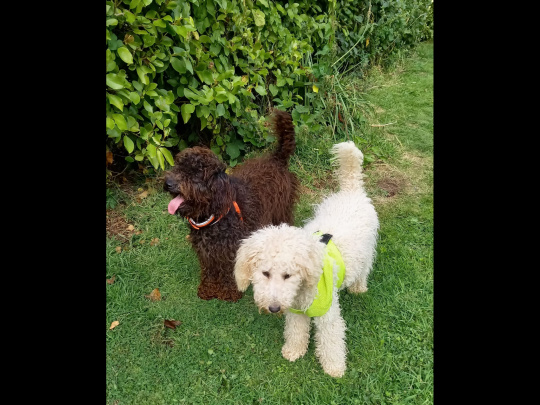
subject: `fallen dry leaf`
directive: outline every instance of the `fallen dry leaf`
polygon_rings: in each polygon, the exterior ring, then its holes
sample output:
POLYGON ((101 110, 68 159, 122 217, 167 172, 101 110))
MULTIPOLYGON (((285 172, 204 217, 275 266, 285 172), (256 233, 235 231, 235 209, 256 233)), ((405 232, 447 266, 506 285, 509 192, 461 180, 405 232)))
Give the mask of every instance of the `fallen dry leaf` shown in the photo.
POLYGON ((139 198, 143 199, 147 197, 148 195, 148 191, 145 191, 138 195, 139 198))
POLYGON ((142 234, 142 232, 143 231, 139 230, 134 233, 137 235, 142 234))
POLYGON ((146 242, 143 238, 141 241, 140 239, 140 244, 144 244, 146 242))
POLYGON ((117 326, 119 325, 119 321, 113 321, 111 324, 109 329, 111 330, 117 326))
POLYGON ((159 238, 153 238, 150 243, 150 246, 153 246, 158 244, 159 242, 159 238))
POLYGON ((188 235, 190 234, 186 235, 185 239, 188 240, 190 239, 190 235, 188 235))
POLYGON ((115 249, 117 253, 120 253, 122 249, 121 246, 117 246, 115 249))
POLYGON ((128 231, 132 231, 136 228, 132 225, 129 225, 127 228, 128 231))
POLYGON ((144 296, 152 301, 159 301, 161 300, 161 296, 160 292, 158 288, 156 288, 148 295, 146 295, 144 296))
POLYGON ((106 160, 107 164, 112 164, 113 162, 113 156, 112 152, 108 151, 106 153, 106 160))
POLYGON ((172 329, 176 329, 176 325, 177 326, 181 325, 182 322, 181 321, 171 320, 164 320, 164 326, 172 329))
POLYGON ((107 284, 113 284, 115 280, 115 276, 114 274, 111 278, 106 280, 107 284))

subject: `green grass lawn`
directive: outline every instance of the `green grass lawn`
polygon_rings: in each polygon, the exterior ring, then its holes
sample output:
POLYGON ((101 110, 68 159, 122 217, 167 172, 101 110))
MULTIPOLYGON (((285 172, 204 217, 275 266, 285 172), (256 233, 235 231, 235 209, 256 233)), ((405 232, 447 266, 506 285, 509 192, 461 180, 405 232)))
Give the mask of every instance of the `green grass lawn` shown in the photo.
MULTIPOLYGON (((335 379, 324 373, 315 356, 313 341, 304 357, 292 363, 282 357, 284 317, 260 314, 253 302, 251 286, 239 302, 203 301, 196 294, 199 278, 198 260, 185 239, 188 225, 167 213, 169 195, 161 191, 161 184, 156 180, 110 191, 119 204, 109 213, 112 223, 125 237, 106 237, 107 278, 115 277, 114 282, 106 285, 106 398, 108 404, 417 404, 433 403, 433 43, 423 43, 414 54, 391 72, 372 71, 367 80, 357 85, 364 87, 365 123, 352 137, 364 152, 376 147, 386 152, 387 159, 374 161, 365 168, 367 189, 379 214, 381 226, 376 261, 368 282, 369 291, 361 296, 342 291, 340 297, 343 316, 347 324, 347 370, 343 378, 335 379), (162 300, 153 302, 144 296, 159 288, 162 300), (175 330, 164 327, 164 319, 182 321, 175 330), (109 331, 112 321, 119 321, 119 325, 109 331), (124 229, 133 224, 133 231, 124 229)), ((314 136, 310 139, 300 139, 291 167, 300 177, 303 186, 296 221, 299 226, 312 214, 314 204, 336 187, 331 175, 328 150, 335 140, 314 136)))

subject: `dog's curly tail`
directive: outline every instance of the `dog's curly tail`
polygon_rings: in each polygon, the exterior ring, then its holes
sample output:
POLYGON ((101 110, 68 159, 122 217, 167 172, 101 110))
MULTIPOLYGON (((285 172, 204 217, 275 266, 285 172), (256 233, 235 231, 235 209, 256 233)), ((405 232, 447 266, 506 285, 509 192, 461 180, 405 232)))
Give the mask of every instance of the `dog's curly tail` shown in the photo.
POLYGON ((274 109, 271 118, 271 128, 278 139, 278 144, 273 154, 273 155, 278 161, 283 162, 286 166, 288 164, 290 156, 294 153, 296 145, 295 140, 295 131, 291 115, 287 112, 276 109, 274 109))
POLYGON ((346 191, 355 191, 363 188, 363 175, 362 170, 363 156, 362 152, 358 149, 352 141, 349 141, 336 144, 332 147, 331 152, 333 156, 332 163, 337 166, 334 171, 340 185, 340 189, 346 191))

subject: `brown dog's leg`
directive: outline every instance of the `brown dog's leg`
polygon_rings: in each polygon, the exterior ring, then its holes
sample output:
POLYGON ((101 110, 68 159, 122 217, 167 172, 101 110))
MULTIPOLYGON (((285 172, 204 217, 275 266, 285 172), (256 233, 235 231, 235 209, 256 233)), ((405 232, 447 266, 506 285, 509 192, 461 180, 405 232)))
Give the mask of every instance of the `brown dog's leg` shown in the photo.
POLYGON ((236 282, 233 275, 234 268, 232 263, 230 269, 224 269, 221 279, 221 288, 218 294, 218 299, 226 301, 230 301, 235 302, 242 298, 243 294, 237 288, 236 282))
POLYGON ((237 288, 235 280, 233 275, 234 265, 232 262, 228 263, 216 262, 202 263, 200 260, 201 270, 201 280, 197 293, 198 297, 205 300, 216 299, 235 302, 239 300, 243 295, 237 288))

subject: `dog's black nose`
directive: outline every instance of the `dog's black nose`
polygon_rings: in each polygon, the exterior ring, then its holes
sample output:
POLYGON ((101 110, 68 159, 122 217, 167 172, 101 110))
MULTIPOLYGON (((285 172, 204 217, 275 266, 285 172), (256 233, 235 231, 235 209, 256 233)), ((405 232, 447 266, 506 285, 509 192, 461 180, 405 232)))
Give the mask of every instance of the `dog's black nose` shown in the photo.
POLYGON ((165 179, 164 183, 164 187, 163 185, 165 191, 171 191, 174 185, 174 182, 170 179, 165 179))
POLYGON ((280 306, 269 306, 269 308, 270 312, 275 313, 279 311, 280 311, 280 306))

